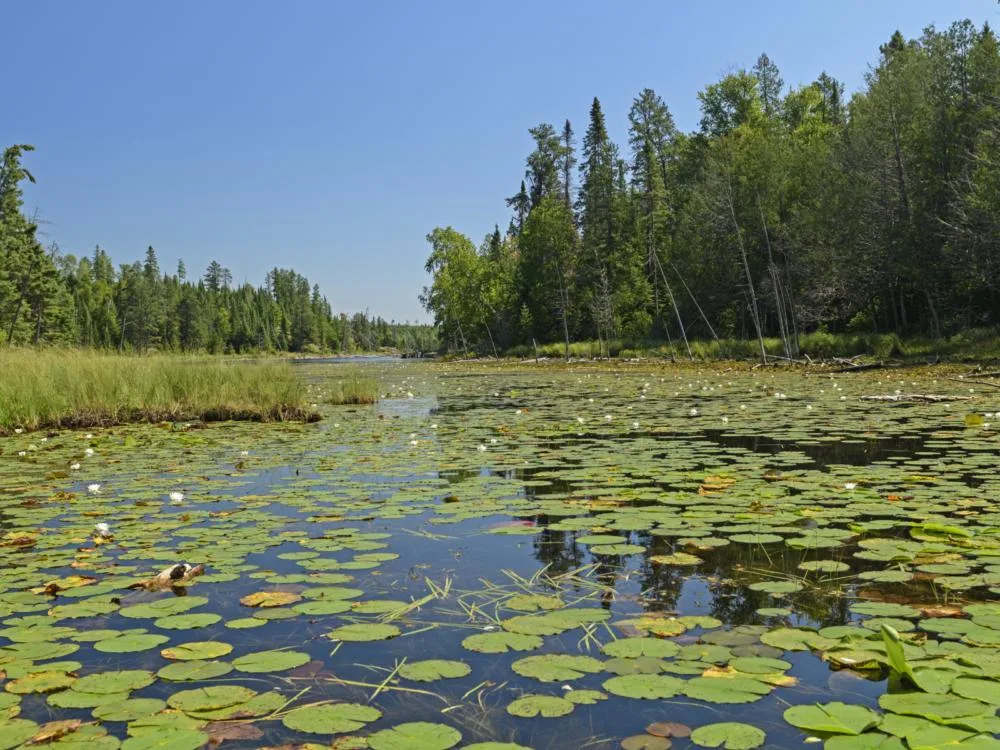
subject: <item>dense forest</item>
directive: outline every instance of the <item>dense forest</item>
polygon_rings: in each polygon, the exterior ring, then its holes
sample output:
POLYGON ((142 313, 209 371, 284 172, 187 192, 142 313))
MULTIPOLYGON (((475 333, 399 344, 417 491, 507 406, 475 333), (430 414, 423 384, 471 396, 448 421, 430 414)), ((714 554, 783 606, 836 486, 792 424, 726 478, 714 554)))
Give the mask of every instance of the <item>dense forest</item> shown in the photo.
POLYGON ((394 323, 362 313, 335 315, 319 288, 294 271, 276 268, 267 274, 264 286, 233 285, 231 272, 214 260, 200 278, 190 278, 182 261, 172 275, 161 271, 154 247, 147 248, 144 260, 115 267, 109 255, 98 246, 89 257, 62 253, 54 246, 44 248, 39 240, 37 224, 23 212, 22 184, 35 178, 23 167, 23 156, 32 147, 18 144, 5 150, 0 168, 0 345, 70 345, 128 351, 288 352, 373 351, 385 346, 414 352, 437 349, 436 334, 432 326, 394 323))
POLYGON ((572 124, 539 124, 529 130, 534 142, 520 187, 506 202, 514 217, 486 235, 480 246, 450 227, 432 231, 426 270, 434 276, 420 300, 435 317, 442 342, 455 349, 489 352, 523 344, 580 340, 672 341, 679 348, 690 339, 736 338, 762 343, 765 337, 780 339, 787 356, 796 356, 801 334, 812 331, 889 333, 940 338, 962 330, 1000 325, 1000 53, 994 31, 962 20, 941 31, 928 27, 918 39, 907 40, 897 31, 881 48, 861 90, 846 98, 843 85, 824 71, 810 84, 786 88, 777 65, 763 53, 751 69, 729 73, 697 94, 702 117, 695 133, 678 131, 666 102, 650 88, 638 93, 628 113, 628 144, 623 148, 611 141, 600 102, 595 97, 579 148, 572 124))

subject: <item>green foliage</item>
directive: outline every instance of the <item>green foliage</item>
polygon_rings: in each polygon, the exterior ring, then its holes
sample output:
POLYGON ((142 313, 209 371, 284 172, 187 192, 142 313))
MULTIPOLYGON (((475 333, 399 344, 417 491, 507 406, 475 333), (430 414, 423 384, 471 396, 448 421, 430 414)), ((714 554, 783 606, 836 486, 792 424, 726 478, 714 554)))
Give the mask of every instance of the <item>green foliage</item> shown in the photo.
MULTIPOLYGON (((869 353, 879 358, 955 349, 949 337, 957 331, 1000 324, 1000 119, 1000 47, 993 30, 960 20, 942 31, 930 26, 913 41, 898 34, 882 48, 861 90, 846 98, 843 85, 822 71, 812 83, 786 88, 776 63, 763 53, 751 68, 730 72, 698 94, 702 117, 697 133, 678 133, 664 101, 650 88, 639 92, 628 113, 630 159, 620 159, 599 101, 594 98, 578 161, 574 154, 571 128, 561 136, 547 123, 529 130, 535 142, 520 191, 506 201, 515 212, 506 237, 491 241, 505 253, 480 255, 474 278, 447 313, 448 327, 467 331, 460 349, 485 353, 507 348, 518 355, 602 356, 665 341, 665 355, 688 357, 830 357, 869 353), (576 200, 571 199, 570 168, 579 161, 576 200), (594 347, 572 347, 572 341, 597 341, 594 347), (489 310, 490 337, 483 327, 484 310, 489 310)), ((464 275, 458 262, 453 269, 429 268, 436 280, 464 275)), ((457 349, 455 335, 445 335, 442 344, 457 349)))

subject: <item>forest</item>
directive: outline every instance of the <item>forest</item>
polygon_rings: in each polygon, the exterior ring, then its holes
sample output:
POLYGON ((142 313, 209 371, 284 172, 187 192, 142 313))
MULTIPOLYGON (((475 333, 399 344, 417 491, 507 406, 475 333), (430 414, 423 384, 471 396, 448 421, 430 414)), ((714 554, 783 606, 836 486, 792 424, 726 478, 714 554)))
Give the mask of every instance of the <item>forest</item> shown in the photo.
POLYGON ((407 351, 430 351, 438 347, 432 326, 391 322, 365 313, 335 314, 317 285, 293 270, 275 268, 267 273, 264 286, 233 285, 231 272, 213 259, 202 275, 190 277, 182 260, 172 275, 161 270, 154 247, 148 247, 143 260, 116 267, 107 252, 98 246, 89 257, 61 253, 55 244, 44 248, 38 236, 38 224, 24 213, 22 184, 35 179, 23 164, 23 156, 33 148, 27 144, 6 148, 0 168, 0 345, 60 345, 135 352, 164 351, 227 353, 264 352, 306 353, 372 351, 387 347, 407 351))
POLYGON ((786 357, 797 356, 802 334, 856 332, 941 338, 1000 325, 1000 50, 993 30, 960 20, 943 31, 929 26, 919 38, 907 40, 897 31, 881 46, 860 90, 848 96, 843 84, 823 71, 809 84, 785 87, 777 63, 762 53, 751 68, 730 72, 698 93, 701 118, 696 132, 680 132, 664 99, 648 87, 637 94, 628 113, 628 144, 612 142, 600 101, 594 97, 580 144, 572 124, 542 123, 528 130, 534 142, 520 185, 505 202, 511 214, 478 244, 449 226, 432 230, 426 269, 433 277, 419 299, 436 320, 443 347, 489 353, 535 343, 594 340, 668 341, 680 348, 692 340, 739 339, 763 350, 765 337, 780 340, 786 357))

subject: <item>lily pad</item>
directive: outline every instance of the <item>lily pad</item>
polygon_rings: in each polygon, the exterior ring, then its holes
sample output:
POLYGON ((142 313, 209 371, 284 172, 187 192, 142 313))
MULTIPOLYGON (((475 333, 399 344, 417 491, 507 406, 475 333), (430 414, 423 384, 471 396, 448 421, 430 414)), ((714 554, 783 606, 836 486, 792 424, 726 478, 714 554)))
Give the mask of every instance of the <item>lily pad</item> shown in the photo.
POLYGON ((367 738, 369 747, 373 750, 447 750, 460 743, 462 735, 459 731, 446 725, 426 722, 414 722, 401 724, 372 734, 367 738))
POLYGON ((348 703, 336 703, 338 704, 309 705, 294 709, 281 719, 284 726, 292 730, 320 734, 333 734, 353 732, 382 717, 382 712, 370 706, 348 703))
POLYGON ((725 748, 725 750, 753 750, 764 745, 766 738, 765 732, 758 728, 744 723, 728 722, 722 722, 695 728, 691 735, 691 741, 700 747, 717 748, 725 748))

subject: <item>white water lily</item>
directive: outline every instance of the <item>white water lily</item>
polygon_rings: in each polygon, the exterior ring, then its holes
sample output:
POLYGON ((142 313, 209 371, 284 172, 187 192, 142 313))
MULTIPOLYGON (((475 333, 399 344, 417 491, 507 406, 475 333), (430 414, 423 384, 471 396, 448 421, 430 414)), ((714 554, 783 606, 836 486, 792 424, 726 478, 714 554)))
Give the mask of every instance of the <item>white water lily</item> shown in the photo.
POLYGON ((409 441, 411 446, 416 446, 418 445, 418 441, 414 439, 414 440, 409 441))
POLYGON ((609 422, 612 421, 612 417, 610 414, 606 414, 604 417, 605 420, 609 422))
POLYGON ((637 421, 632 422, 632 426, 634 429, 638 429, 640 425, 641 424, 637 421))
POLYGON ((849 490, 853 490, 857 487, 857 483, 853 482, 848 482, 844 483, 844 489, 849 490))
POLYGON ((742 410, 744 410, 746 409, 746 405, 745 404, 741 404, 739 408, 742 410))
POLYGON ((432 429, 437 429, 438 427, 437 423, 433 423, 430 427, 432 429))
POLYGON ((94 449, 89 447, 85 449, 84 454, 89 457, 94 455, 94 449))
POLYGON ((729 422, 729 420, 728 416, 723 416, 721 419, 721 420, 724 424, 729 422))
POLYGON ((697 408, 692 407, 689 412, 689 416, 693 417, 697 417, 699 413, 697 409, 697 408))
POLYGON ((101 484, 96 483, 92 483, 87 485, 87 491, 91 494, 99 494, 101 490, 101 484))
POLYGON ((20 450, 17 455, 20 457, 22 457, 26 456, 26 451, 24 450, 20 450))
POLYGON ((498 443, 498 439, 494 437, 490 438, 490 443, 492 444, 496 444, 498 443))
POLYGON ((168 497, 171 503, 178 504, 182 503, 184 499, 184 494, 179 491, 174 491, 169 493, 168 497))
POLYGON ((583 424, 585 420, 581 417, 577 417, 577 422, 581 424, 583 424))
POLYGON ((86 439, 92 439, 93 437, 94 436, 90 433, 86 433, 84 437, 86 439))
POLYGON ((480 452, 484 452, 488 449, 485 445, 481 444, 477 446, 477 450, 480 452))
POLYGON ((23 428, 15 428, 14 430, 15 434, 22 434, 23 432, 23 428))
POLYGON ((104 538, 108 538, 112 536, 110 526, 104 522, 100 522, 94 525, 94 529, 98 536, 104 538))
POLYGON ((69 468, 74 471, 78 471, 81 467, 80 463, 76 462, 72 463, 71 463, 69 468))
POLYGON ((249 451, 247 450, 242 450, 240 453, 241 456, 247 456, 249 455, 249 451))

